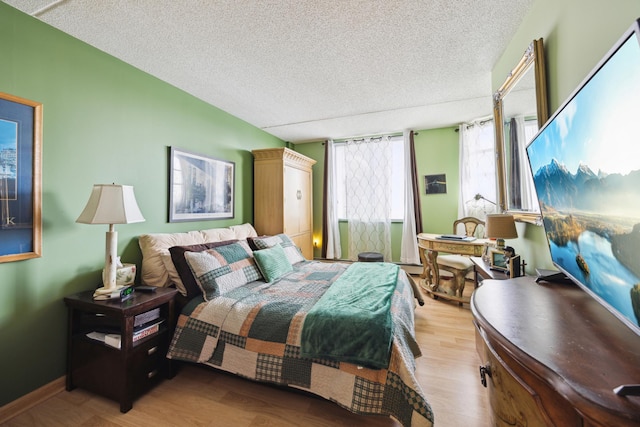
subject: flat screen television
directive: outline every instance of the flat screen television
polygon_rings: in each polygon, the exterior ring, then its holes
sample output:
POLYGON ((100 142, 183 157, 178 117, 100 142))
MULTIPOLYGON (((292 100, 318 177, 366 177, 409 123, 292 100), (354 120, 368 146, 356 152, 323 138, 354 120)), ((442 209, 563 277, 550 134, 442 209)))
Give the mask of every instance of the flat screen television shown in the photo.
POLYGON ((556 267, 595 298, 635 332, 640 335, 640 18, 622 37, 582 83, 545 124, 527 146, 527 153, 533 177, 552 260, 556 267))

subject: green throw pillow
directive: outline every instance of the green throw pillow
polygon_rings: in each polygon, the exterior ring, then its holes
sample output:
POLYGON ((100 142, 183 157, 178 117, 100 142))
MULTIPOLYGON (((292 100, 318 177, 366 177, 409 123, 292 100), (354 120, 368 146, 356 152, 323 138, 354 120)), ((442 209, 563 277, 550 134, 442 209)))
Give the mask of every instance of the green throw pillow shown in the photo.
POLYGON ((279 244, 283 249, 289 261, 293 265, 306 259, 302 255, 300 250, 286 234, 282 233, 277 235, 256 237, 251 238, 251 241, 258 250, 269 248, 279 244))
POLYGON ((254 251, 253 255, 260 270, 263 276, 268 283, 276 280, 285 274, 293 270, 293 268, 287 257, 285 252, 280 244, 277 244, 270 248, 254 251))

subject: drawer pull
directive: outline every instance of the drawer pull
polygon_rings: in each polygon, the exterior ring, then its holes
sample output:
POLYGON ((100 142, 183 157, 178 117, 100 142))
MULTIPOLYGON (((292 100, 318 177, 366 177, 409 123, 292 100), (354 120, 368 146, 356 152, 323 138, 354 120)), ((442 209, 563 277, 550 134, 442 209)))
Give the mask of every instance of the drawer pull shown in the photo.
POLYGON ((487 385, 487 381, 486 377, 492 378, 491 377, 491 370, 489 365, 485 365, 487 366, 481 366, 479 367, 481 383, 486 389, 487 385))
POLYGON ((148 373, 147 375, 148 379, 150 379, 157 375, 158 371, 159 370, 154 370, 149 372, 148 373))
POLYGON ((150 355, 151 355, 155 353, 158 349, 158 347, 156 346, 149 348, 147 352, 149 356, 150 355))

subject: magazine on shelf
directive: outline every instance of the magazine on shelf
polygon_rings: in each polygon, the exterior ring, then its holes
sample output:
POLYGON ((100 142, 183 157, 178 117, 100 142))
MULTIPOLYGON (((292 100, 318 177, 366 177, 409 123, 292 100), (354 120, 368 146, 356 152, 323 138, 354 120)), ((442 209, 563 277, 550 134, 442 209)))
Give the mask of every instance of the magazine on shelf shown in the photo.
MULTIPOLYGON (((156 334, 159 330, 161 324, 165 321, 163 320, 149 322, 134 329, 132 340, 134 343, 146 337, 156 334)), ((106 344, 119 349, 121 348, 121 335, 116 333, 106 333, 95 331, 85 334, 90 338, 103 342, 106 344)))
POLYGON ((157 321, 151 322, 134 329, 133 336, 133 343, 143 338, 154 334, 158 332, 160 325, 164 320, 164 319, 157 321))
POLYGON ((138 327, 142 325, 157 319, 160 317, 160 308, 158 307, 141 314, 135 316, 134 323, 134 327, 138 327))

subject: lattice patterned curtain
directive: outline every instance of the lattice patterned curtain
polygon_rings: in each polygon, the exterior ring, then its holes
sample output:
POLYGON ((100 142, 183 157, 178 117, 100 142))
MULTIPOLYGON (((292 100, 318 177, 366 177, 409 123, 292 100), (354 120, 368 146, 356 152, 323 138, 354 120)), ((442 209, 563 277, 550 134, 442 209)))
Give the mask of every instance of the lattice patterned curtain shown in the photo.
POLYGON ((497 212, 497 189, 494 134, 493 120, 481 120, 460 125, 459 130, 459 177, 460 185, 458 218, 470 216, 485 220, 486 214, 497 212))
POLYGON ((349 259, 356 260, 360 252, 374 251, 382 253, 385 261, 391 261, 390 211, 391 195, 391 162, 392 154, 389 136, 374 138, 368 138, 346 141, 345 160, 347 174, 346 181, 346 196, 347 204, 346 208, 349 234, 349 259))

